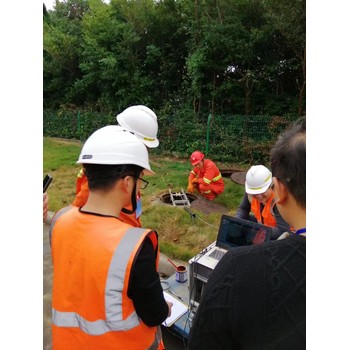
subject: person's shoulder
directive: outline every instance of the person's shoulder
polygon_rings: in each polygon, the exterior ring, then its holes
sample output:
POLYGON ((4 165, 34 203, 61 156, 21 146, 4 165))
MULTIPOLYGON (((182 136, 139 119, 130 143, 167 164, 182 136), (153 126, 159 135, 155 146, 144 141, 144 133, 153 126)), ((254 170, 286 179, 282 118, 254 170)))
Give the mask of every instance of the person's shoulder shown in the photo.
POLYGON ((292 235, 286 239, 276 240, 272 240, 268 242, 261 244, 231 248, 224 256, 225 260, 230 260, 231 263, 236 260, 243 261, 245 260, 250 261, 261 256, 274 254, 285 250, 289 250, 294 247, 295 248, 304 248, 306 245, 306 241, 305 237, 300 236, 296 235, 292 235))
POLYGON ((52 218, 51 223, 53 223, 57 221, 58 219, 62 220, 63 217, 63 220, 67 220, 67 218, 69 218, 73 216, 76 216, 79 212, 79 208, 71 205, 59 209, 57 212, 55 212, 52 218))
POLYGON ((212 167, 216 167, 216 165, 214 161, 210 159, 206 158, 204 161, 205 165, 208 166, 212 167))

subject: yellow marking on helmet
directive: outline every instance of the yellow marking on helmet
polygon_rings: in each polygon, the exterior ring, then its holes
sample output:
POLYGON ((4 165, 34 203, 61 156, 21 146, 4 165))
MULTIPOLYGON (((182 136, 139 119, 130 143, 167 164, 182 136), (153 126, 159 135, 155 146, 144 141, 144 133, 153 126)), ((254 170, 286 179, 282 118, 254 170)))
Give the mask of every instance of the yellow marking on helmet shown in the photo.
MULTIPOLYGON (((254 190, 258 190, 263 188, 265 186, 257 187, 253 187, 247 186, 251 189, 254 190)), ((265 184, 271 177, 271 175, 269 175, 265 180, 265 184)))
POLYGON ((155 138, 150 138, 144 137, 143 139, 147 141, 155 141, 155 138))
POLYGON ((256 190, 262 189, 264 187, 249 187, 249 189, 256 190))
POLYGON ((269 175, 265 180, 265 184, 271 177, 271 175, 269 175))

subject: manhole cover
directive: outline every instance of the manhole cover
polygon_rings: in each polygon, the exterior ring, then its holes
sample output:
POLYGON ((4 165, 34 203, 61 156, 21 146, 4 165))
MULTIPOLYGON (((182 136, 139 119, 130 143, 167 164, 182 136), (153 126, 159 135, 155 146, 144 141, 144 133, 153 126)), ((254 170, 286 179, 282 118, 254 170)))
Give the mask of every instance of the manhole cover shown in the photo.
POLYGON ((238 172, 236 172, 232 173, 231 178, 231 180, 238 184, 243 185, 245 184, 246 174, 246 172, 240 171, 238 172))
MULTIPOLYGON (((162 202, 166 204, 173 205, 173 202, 172 204, 170 193, 167 193, 160 196, 161 203, 162 202)), ((191 203, 197 199, 197 196, 186 192, 186 195, 190 203, 191 203)), ((177 200, 181 200, 181 196, 179 194, 173 193, 172 194, 174 199, 177 200)))

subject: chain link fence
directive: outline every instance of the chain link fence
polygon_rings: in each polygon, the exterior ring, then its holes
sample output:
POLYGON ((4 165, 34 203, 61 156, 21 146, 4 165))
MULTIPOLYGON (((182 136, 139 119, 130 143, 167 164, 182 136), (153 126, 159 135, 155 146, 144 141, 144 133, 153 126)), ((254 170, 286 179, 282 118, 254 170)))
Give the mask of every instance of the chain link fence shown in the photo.
MULTIPOLYGON (((199 150, 205 153, 207 157, 217 161, 250 164, 267 164, 269 160, 269 153, 279 134, 299 118, 293 115, 279 116, 246 116, 242 115, 208 116, 207 119, 198 120, 182 115, 170 115, 165 117, 158 116, 159 131, 158 136, 160 143, 159 147, 151 151, 160 155, 170 155, 188 158, 194 150, 199 150)), ((115 115, 107 115, 102 113, 69 111, 62 112, 44 111, 44 119, 43 132, 44 136, 59 137, 84 141, 96 130, 104 126, 116 123, 115 115)))
POLYGON ((173 116, 161 121, 160 124, 159 136, 160 142, 159 151, 163 153, 167 153, 189 157, 194 150, 199 150, 205 153, 207 157, 220 161, 250 164, 259 163, 264 164, 269 161, 269 153, 279 134, 283 132, 286 128, 299 118, 291 115, 283 116, 246 116, 242 115, 222 116, 217 116, 213 117, 209 115, 207 121, 185 121, 173 116))

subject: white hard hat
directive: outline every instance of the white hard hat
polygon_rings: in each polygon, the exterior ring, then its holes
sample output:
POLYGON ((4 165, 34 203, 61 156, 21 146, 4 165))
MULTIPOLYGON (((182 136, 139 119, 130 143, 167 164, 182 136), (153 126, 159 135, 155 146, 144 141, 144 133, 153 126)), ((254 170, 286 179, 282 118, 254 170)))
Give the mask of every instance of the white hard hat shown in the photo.
POLYGON ((154 174, 149 163, 148 150, 138 137, 120 127, 121 126, 110 125, 99 129, 92 134, 86 141, 82 149, 77 163, 80 164, 84 163, 89 164, 105 164, 109 165, 128 164, 132 164, 137 165, 144 169, 144 174, 149 175, 154 174))
POLYGON ((157 117, 155 113, 149 108, 143 105, 136 105, 126 108, 124 111, 117 115, 116 119, 121 126, 134 133, 138 137, 140 138, 145 145, 151 148, 155 148, 159 145, 159 141, 157 138, 158 128, 157 117))
POLYGON ((272 174, 269 169, 262 165, 255 165, 257 166, 252 166, 249 170, 246 175, 245 189, 247 194, 259 194, 263 193, 268 189, 272 182, 272 174))

